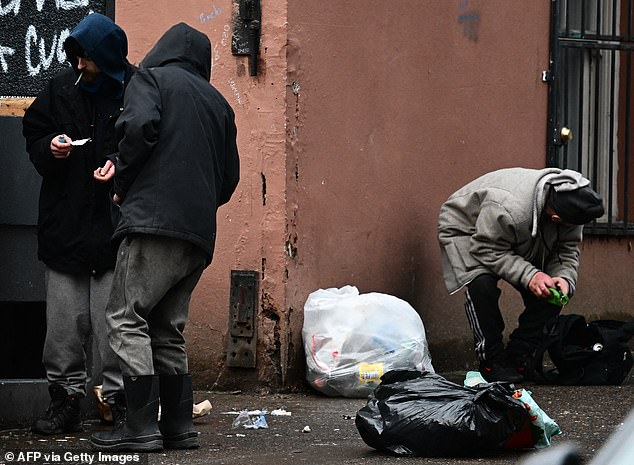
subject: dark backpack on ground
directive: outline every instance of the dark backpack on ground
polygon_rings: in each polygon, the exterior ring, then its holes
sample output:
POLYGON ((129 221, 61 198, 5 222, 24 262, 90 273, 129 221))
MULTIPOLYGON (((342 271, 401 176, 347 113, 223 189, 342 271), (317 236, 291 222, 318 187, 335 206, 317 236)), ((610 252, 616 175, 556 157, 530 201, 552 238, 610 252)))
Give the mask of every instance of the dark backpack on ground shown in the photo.
POLYGON ((634 322, 625 322, 613 320, 598 320, 587 323, 585 318, 580 315, 560 315, 550 331, 546 332, 542 346, 535 353, 533 370, 537 381, 549 384, 576 385, 620 385, 628 375, 634 363, 628 341, 634 334, 634 322), (545 368, 544 363, 544 355, 546 350, 555 368, 545 368))

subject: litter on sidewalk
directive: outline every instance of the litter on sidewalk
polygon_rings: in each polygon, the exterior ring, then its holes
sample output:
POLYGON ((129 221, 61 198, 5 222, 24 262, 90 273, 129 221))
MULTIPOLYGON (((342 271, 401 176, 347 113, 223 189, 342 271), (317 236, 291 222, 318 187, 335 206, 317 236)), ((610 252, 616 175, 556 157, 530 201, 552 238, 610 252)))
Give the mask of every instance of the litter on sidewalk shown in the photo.
POLYGON ((212 406, 209 400, 205 400, 201 402, 193 405, 193 413, 192 417, 194 418, 198 418, 207 415, 211 412, 212 408, 212 406))
MULTIPOLYGON (((271 410, 270 415, 273 416, 291 416, 292 412, 287 411, 284 409, 276 409, 272 411, 271 410)), ((251 416, 258 416, 262 414, 263 410, 255 409, 257 410, 246 410, 247 413, 251 416)), ((233 411, 228 411, 220 413, 223 415, 238 415, 245 410, 239 411, 235 410, 233 411)), ((266 413, 266 410, 263 411, 266 413)))
MULTIPOLYGON (((530 391, 523 389, 517 389, 513 394, 514 398, 519 400, 523 403, 529 414, 531 422, 531 434, 532 438, 528 440, 533 442, 536 449, 548 447, 551 445, 551 438, 562 433, 557 423, 545 413, 533 399, 530 391)), ((481 384, 487 384, 487 381, 482 377, 481 373, 474 371, 469 371, 466 375, 464 382, 465 387, 475 387, 481 384)))
MULTIPOLYGON (((101 420, 106 423, 112 423, 113 420, 110 406, 103 397, 102 385, 95 385, 93 390, 96 397, 98 413, 101 420)), ((209 414, 212 409, 212 404, 208 399, 193 405, 192 414, 192 418, 198 418, 209 414)), ((160 420, 161 409, 159 404, 158 420, 160 420)))
POLYGON ((247 429, 268 429, 269 427, 266 418, 267 411, 265 410, 260 411, 256 414, 251 414, 248 410, 244 410, 239 412, 238 416, 234 420, 232 424, 232 429, 240 428, 241 427, 247 429))
POLYGON ((273 416, 291 416, 292 414, 292 413, 283 409, 276 409, 271 412, 272 417, 273 416))
POLYGON ((375 292, 360 294, 356 287, 348 285, 341 288, 318 289, 310 294, 304 305, 304 322, 302 332, 303 343, 306 356, 307 380, 313 388, 329 396, 365 398, 379 385, 381 376, 386 372, 397 369, 409 369, 430 372, 434 372, 423 323, 418 313, 410 304, 394 296, 375 292))

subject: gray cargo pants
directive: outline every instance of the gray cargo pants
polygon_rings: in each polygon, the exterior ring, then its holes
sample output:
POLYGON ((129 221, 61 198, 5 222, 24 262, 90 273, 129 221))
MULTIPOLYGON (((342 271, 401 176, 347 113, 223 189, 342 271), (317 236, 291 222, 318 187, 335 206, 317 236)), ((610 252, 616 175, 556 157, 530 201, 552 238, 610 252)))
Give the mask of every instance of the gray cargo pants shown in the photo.
POLYGON ((85 397, 87 378, 87 351, 91 350, 88 343, 91 332, 101 360, 100 364, 93 360, 93 366, 101 365, 102 373, 103 394, 107 398, 111 397, 115 392, 124 390, 118 360, 108 344, 105 309, 112 282, 113 272, 109 271, 99 276, 77 276, 59 272, 46 267, 46 314, 47 330, 43 353, 43 363, 46 370, 48 381, 63 386, 69 394, 78 393, 85 397))
POLYGON ((207 264, 208 257, 204 250, 187 241, 155 235, 133 234, 125 237, 119 247, 112 289, 106 312, 110 345, 119 358, 123 376, 139 376, 159 374, 188 374, 188 367, 183 332, 187 319, 191 295, 207 264))

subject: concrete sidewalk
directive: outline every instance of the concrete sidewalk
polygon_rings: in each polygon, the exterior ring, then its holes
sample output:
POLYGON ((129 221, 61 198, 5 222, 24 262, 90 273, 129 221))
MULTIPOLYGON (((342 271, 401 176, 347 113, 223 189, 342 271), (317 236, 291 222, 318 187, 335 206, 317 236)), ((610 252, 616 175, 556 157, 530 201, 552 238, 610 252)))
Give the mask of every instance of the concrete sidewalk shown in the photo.
MULTIPOLYGON (((367 403, 364 399, 329 398, 316 393, 270 394, 224 393, 197 391, 195 395, 196 403, 208 399, 213 405, 211 414, 194 420, 200 435, 201 449, 190 451, 168 451, 141 455, 136 463, 176 465, 211 464, 243 465, 304 464, 316 465, 342 463, 375 465, 382 464, 449 464, 472 465, 479 464, 516 465, 532 451, 503 452, 494 456, 470 458, 419 458, 397 457, 373 450, 362 441, 356 428, 354 419, 357 411, 367 403), (243 409, 251 410, 266 409, 269 428, 256 430, 231 428, 237 412, 243 409), (274 409, 285 409, 291 416, 274 416, 270 414, 274 409)), ((553 438, 554 445, 572 441, 579 445, 585 457, 591 457, 623 419, 634 405, 634 384, 631 377, 621 386, 583 387, 562 387, 526 385, 541 408, 559 424, 564 434, 553 438)), ((0 465, 16 463, 5 458, 6 451, 16 454, 23 450, 54 451, 61 457, 69 451, 94 453, 86 441, 93 431, 107 429, 97 421, 93 420, 84 422, 85 431, 81 434, 45 438, 31 434, 26 428, 0 431, 0 465)), ((56 461, 50 463, 82 463, 79 456, 68 462, 56 461)), ((445 376, 455 382, 463 374, 453 374, 445 376)))

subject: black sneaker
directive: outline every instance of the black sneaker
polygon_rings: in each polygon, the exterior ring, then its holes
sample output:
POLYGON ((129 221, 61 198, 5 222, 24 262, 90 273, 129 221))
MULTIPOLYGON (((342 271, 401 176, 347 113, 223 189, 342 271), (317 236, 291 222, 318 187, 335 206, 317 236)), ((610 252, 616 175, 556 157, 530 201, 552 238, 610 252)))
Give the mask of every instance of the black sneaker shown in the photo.
POLYGON ((513 383, 518 383, 524 381, 524 376, 518 372, 514 364, 503 358, 495 359, 491 361, 481 361, 479 370, 481 374, 487 382, 495 382, 497 381, 513 383))
POLYGON ((49 407, 43 417, 35 421, 32 427, 32 431, 37 434, 48 435, 82 431, 80 415, 80 400, 81 396, 77 394, 67 394, 65 389, 61 385, 51 384, 49 387, 49 393, 51 397, 51 401, 49 407))
POLYGON ((518 354, 510 354, 509 352, 508 356, 515 368, 517 372, 523 376, 525 380, 531 380, 535 378, 534 373, 533 363, 533 359, 532 355, 526 353, 518 354))

